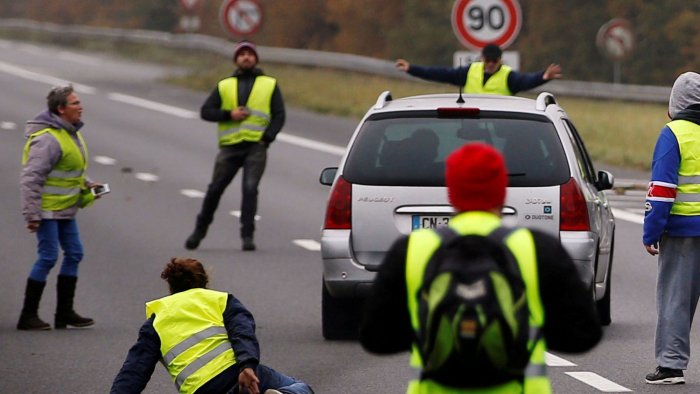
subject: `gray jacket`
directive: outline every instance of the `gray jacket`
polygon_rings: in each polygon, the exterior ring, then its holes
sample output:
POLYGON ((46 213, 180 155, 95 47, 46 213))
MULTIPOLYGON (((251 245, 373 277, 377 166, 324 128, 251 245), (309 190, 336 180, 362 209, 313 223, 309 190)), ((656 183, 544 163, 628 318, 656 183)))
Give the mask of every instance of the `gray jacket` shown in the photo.
MULTIPOLYGON (((48 175, 61 158, 63 153, 59 143, 50 133, 45 133, 32 139, 27 160, 22 169, 20 179, 20 190, 22 213, 26 222, 44 219, 70 219, 74 217, 79 209, 77 205, 58 211, 42 211, 41 206, 43 188, 48 175)), ((84 156, 85 150, 77 136, 78 131, 83 125, 82 121, 74 125, 67 123, 58 116, 47 110, 38 114, 34 119, 27 122, 25 129, 25 137, 29 138, 31 134, 46 128, 63 129, 69 133, 84 156)), ((86 182, 88 186, 93 183, 86 178, 86 182)))

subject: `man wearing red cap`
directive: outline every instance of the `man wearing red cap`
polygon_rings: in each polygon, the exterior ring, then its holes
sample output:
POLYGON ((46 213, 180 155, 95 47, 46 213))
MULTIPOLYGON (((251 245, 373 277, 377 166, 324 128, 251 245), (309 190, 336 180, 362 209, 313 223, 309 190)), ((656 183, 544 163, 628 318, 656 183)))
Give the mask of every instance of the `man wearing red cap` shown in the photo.
POLYGON ((240 223, 240 235, 242 239, 242 250, 251 251, 256 249, 253 239, 255 228, 255 219, 257 208, 258 186, 266 165, 267 149, 283 126, 285 121, 285 110, 282 95, 276 79, 265 75, 257 66, 259 58, 255 45, 248 41, 241 41, 234 49, 233 60, 237 68, 231 76, 220 81, 201 107, 201 119, 218 123, 219 152, 216 159, 211 182, 208 187, 193 233, 186 239, 185 248, 189 250, 196 249, 206 234, 220 200, 221 196, 240 168, 243 168, 242 195, 240 223))
MULTIPOLYGON (((521 379, 479 388, 479 393, 551 393, 544 360, 546 346, 556 351, 578 353, 594 348, 602 336, 602 330, 591 294, 579 277, 572 261, 557 239, 540 231, 518 228, 509 233, 503 242, 515 256, 527 290, 531 332, 541 331, 544 337, 537 340, 521 379), (539 297, 532 297, 532 289, 539 289, 539 297)), ((418 230, 395 241, 380 267, 367 303, 360 329, 360 340, 366 350, 373 353, 384 354, 413 350, 412 365, 420 370, 423 364, 415 346, 416 330, 411 322, 418 322, 417 300, 426 264, 442 242, 440 237, 434 230, 418 230)), ((446 182, 448 199, 457 212, 448 225, 459 235, 477 235, 486 236, 501 226, 500 214, 505 201, 508 178, 503 156, 488 144, 474 143, 465 145, 451 154, 446 161, 446 182)), ((407 393, 470 393, 470 389, 449 387, 422 376, 409 383, 407 393)), ((461 373, 468 381, 471 371, 466 370, 461 373)))
POLYGON ((442 82, 464 87, 464 92, 471 94, 487 94, 514 95, 521 91, 525 91, 539 86, 553 79, 558 79, 562 77, 562 69, 560 65, 552 63, 545 70, 531 73, 522 73, 512 70, 509 66, 502 64, 502 50, 498 45, 488 44, 482 49, 481 61, 454 68, 442 67, 429 67, 410 64, 406 59, 397 59, 395 65, 397 69, 416 77, 435 82, 442 82))

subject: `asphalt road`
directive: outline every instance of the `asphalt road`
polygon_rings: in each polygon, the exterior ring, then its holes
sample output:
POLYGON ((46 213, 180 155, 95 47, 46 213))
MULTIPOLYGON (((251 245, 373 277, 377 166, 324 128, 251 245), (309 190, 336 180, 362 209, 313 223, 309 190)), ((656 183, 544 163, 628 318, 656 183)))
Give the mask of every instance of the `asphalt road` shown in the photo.
MULTIPOLYGON (((261 187, 256 253, 242 253, 238 237, 239 179, 230 186, 221 203, 210 233, 196 252, 187 252, 182 246, 193 225, 211 171, 216 150, 215 125, 198 120, 198 109, 207 94, 173 88, 153 82, 166 71, 159 67, 129 63, 102 55, 67 52, 60 49, 0 41, 0 184, 0 264, 3 273, 0 288, 0 393, 106 393, 144 319, 144 302, 167 294, 167 287, 158 274, 171 256, 192 256, 204 262, 212 277, 211 288, 232 292, 246 304, 256 317, 263 363, 309 382, 318 393, 402 393, 411 374, 405 354, 382 358, 365 353, 356 342, 324 342, 320 330, 321 265, 317 245, 328 189, 317 182, 321 168, 336 165, 355 124, 351 120, 320 116, 290 108, 284 132, 270 149, 268 166, 261 187), (91 153, 89 173, 94 180, 109 183, 113 192, 78 215, 85 250, 76 300, 77 312, 94 318, 98 324, 89 329, 23 333, 15 329, 26 278, 35 256, 35 237, 26 231, 19 209, 18 179, 25 121, 43 109, 48 88, 66 80, 73 81, 84 104, 85 134, 91 153)), ((655 388, 644 384, 643 375, 653 369, 655 259, 645 254, 640 244, 642 194, 610 196, 618 218, 613 276, 613 324, 607 328, 602 344, 584 355, 553 354, 548 360, 555 393, 656 392, 655 388)), ((55 268, 51 275, 39 314, 46 320, 53 321, 55 268)), ((164 370, 158 366, 146 393, 175 392, 164 370)), ((674 394, 700 392, 700 375, 692 363, 684 387, 673 387, 674 394)))

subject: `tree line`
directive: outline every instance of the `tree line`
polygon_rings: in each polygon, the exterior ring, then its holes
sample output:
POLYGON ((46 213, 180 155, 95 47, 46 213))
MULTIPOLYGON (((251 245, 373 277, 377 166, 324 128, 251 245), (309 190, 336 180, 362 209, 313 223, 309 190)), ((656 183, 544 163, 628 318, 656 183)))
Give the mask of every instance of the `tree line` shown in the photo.
MULTIPOLYGON (((0 14, 5 18, 23 18, 54 23, 181 32, 180 21, 182 16, 198 16, 200 23, 198 33, 238 40, 245 38, 253 40, 260 45, 329 51, 355 54, 390 60, 401 56, 416 64, 436 65, 452 65, 453 52, 465 49, 454 34, 450 19, 454 0, 258 0, 263 10, 263 21, 259 29, 249 37, 230 37, 222 27, 220 13, 223 0, 198 0, 193 11, 185 11, 179 0, 0 0, 0 14)), ((630 22, 634 32, 635 44, 631 57, 619 62, 621 83, 647 85, 669 85, 681 71, 700 71, 700 2, 683 0, 588 0, 519 0, 524 19, 520 33, 508 50, 519 51, 522 71, 538 71, 553 61, 563 66, 566 79, 588 81, 612 82, 614 63, 603 55, 596 45, 596 35, 601 26, 613 18, 623 18, 630 22)))

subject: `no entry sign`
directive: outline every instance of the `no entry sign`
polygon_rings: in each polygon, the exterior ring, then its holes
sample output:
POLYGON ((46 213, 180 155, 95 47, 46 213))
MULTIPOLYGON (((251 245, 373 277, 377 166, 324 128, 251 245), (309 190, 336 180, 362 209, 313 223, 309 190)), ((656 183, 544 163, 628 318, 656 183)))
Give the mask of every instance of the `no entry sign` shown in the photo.
POLYGON ((505 49, 516 39, 520 31, 522 23, 522 13, 518 0, 457 0, 453 7, 451 20, 453 29, 457 37, 463 45, 474 50, 478 51, 489 43, 494 43, 505 49))
POLYGON ((255 33, 259 28, 262 22, 263 16, 262 8, 257 0, 226 0, 222 5, 220 12, 221 23, 226 31, 233 36, 246 36, 255 33))

